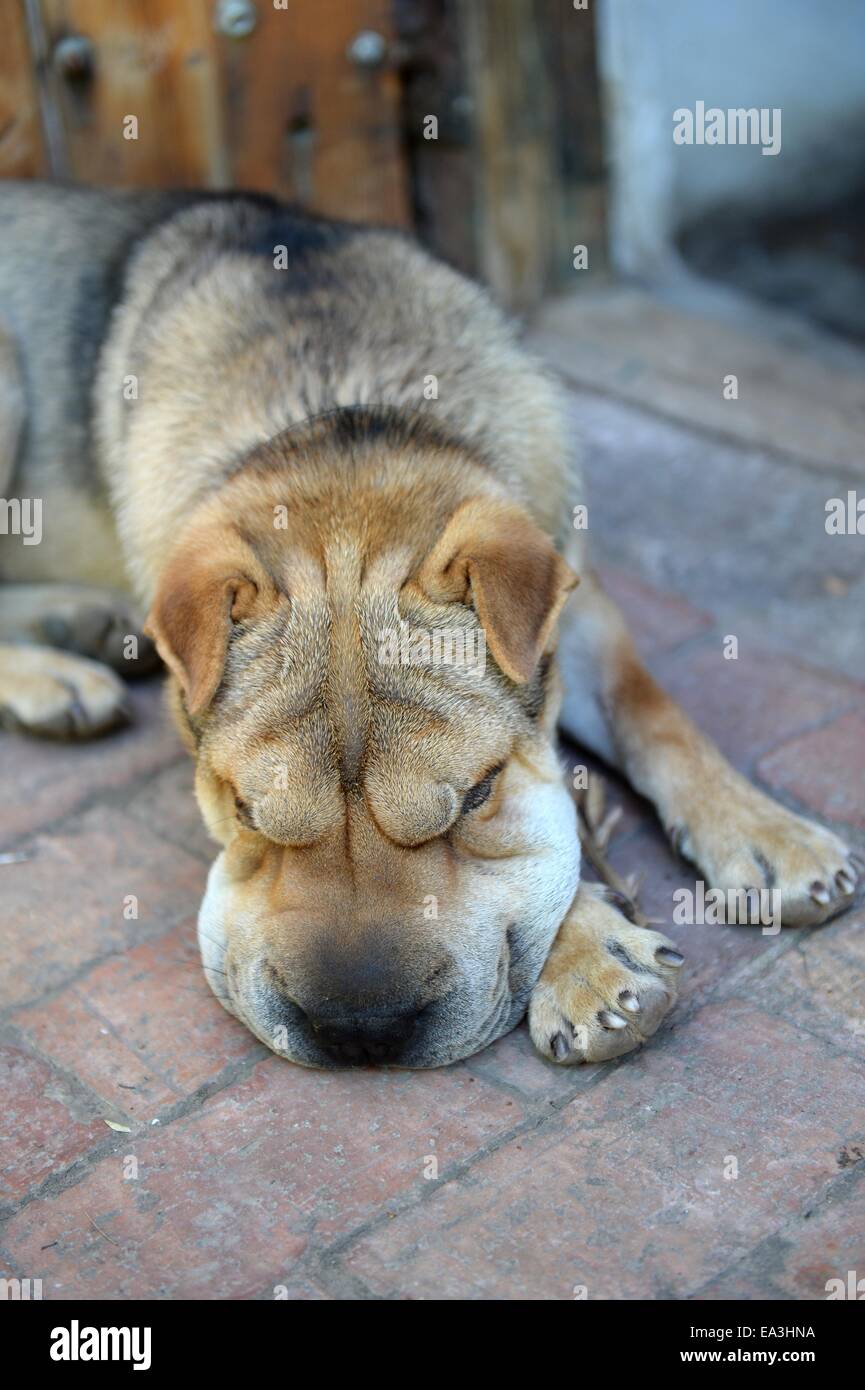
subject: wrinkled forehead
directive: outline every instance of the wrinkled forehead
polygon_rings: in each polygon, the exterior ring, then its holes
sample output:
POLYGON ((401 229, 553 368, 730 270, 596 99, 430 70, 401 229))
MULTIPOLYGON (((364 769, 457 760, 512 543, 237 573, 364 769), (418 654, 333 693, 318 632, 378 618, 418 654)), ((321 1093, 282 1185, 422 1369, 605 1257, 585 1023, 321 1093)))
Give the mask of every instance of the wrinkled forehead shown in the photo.
POLYGON ((515 738, 531 724, 526 694, 504 678, 488 653, 484 633, 472 608, 458 603, 435 605, 403 585, 398 555, 353 586, 336 583, 307 565, 302 585, 295 582, 266 620, 234 634, 228 652, 225 674, 203 745, 213 769, 247 797, 317 804, 316 822, 333 821, 345 793, 359 788, 389 823, 396 815, 435 822, 446 814, 450 787, 455 797, 507 756, 515 738))

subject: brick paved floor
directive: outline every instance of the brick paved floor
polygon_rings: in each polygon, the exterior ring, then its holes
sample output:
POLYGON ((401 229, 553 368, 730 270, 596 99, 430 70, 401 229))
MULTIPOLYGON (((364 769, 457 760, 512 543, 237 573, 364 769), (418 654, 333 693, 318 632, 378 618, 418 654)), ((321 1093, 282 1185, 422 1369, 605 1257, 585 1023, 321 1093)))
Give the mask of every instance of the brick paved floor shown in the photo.
MULTIPOLYGON (((0 1266, 19 1277, 43 1278, 44 1297, 268 1298, 281 1286, 289 1298, 570 1299, 583 1288, 590 1298, 822 1298, 826 1279, 865 1268, 865 919, 861 904, 826 928, 765 937, 741 927, 669 927, 689 958, 681 1003, 661 1033, 642 1051, 607 1067, 558 1070, 535 1056, 523 1027, 465 1064, 430 1073, 310 1073, 271 1056, 210 996, 197 963, 194 923, 210 853, 192 798, 190 768, 164 716, 158 684, 137 687, 135 728, 100 743, 67 750, 0 736, 4 780, 0 848, 25 857, 0 865, 2 940, 0 1063, 0 1266), (138 919, 123 915, 130 893, 138 899, 138 919)), ((593 534, 609 586, 626 609, 651 667, 738 764, 786 802, 865 840, 865 540, 826 545, 822 503, 853 485, 840 463, 836 469, 653 414, 644 402, 618 398, 605 382, 602 396, 574 387, 574 415, 585 441, 593 534), (732 632, 741 642, 738 662, 722 659, 722 638, 732 632)), ((611 855, 619 870, 641 872, 643 906, 669 923, 673 890, 694 880, 669 852, 646 806, 612 779, 609 795, 626 809, 611 855)))

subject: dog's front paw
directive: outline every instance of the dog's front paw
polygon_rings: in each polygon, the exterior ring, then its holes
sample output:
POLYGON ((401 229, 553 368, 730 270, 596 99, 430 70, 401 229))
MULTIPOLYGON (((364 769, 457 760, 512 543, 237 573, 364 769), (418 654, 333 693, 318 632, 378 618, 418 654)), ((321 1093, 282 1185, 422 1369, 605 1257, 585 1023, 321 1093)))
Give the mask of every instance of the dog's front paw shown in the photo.
MULTIPOLYGON (((715 799, 688 827, 671 833, 677 848, 703 871, 710 886, 728 893, 754 889, 774 892, 775 918, 781 925, 797 927, 820 924, 850 905, 860 875, 855 858, 848 846, 835 834, 788 811, 743 781, 732 796, 715 799)), ((727 920, 738 920, 734 913, 727 920)))
POLYGON ((651 1037, 676 1000, 678 974, 684 958, 671 941, 660 933, 632 925, 602 898, 603 890, 592 884, 583 884, 558 934, 531 998, 528 1017, 531 1039, 543 1056, 561 1064, 605 1061, 625 1053, 651 1037))
POLYGON ((128 677, 150 674, 158 668, 159 660, 153 643, 142 631, 141 618, 134 604, 125 595, 84 587, 47 585, 41 605, 34 600, 30 624, 33 640, 99 662, 128 677))
POLYGON ((93 737, 128 721, 129 715, 125 686, 107 667, 80 657, 41 647, 2 645, 0 649, 0 726, 42 737, 69 739, 93 737))

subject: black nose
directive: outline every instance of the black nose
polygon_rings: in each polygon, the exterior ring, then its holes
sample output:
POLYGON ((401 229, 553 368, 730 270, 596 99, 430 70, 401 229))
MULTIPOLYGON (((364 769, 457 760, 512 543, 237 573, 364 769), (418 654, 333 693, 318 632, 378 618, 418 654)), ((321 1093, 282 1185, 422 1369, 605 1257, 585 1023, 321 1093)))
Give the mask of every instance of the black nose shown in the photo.
POLYGON ((314 1040, 330 1059, 341 1066, 361 1066, 398 1062, 415 1030, 421 1011, 412 1012, 386 1015, 361 1013, 343 1017, 324 1017, 308 1014, 307 1018, 314 1040))

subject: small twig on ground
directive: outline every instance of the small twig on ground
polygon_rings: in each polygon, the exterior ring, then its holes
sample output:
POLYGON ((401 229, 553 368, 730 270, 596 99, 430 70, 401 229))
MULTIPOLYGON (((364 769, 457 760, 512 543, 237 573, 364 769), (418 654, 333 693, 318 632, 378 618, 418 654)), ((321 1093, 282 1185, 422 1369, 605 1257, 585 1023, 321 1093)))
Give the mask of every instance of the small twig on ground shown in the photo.
POLYGON ((605 857, 605 851, 622 812, 620 807, 614 807, 604 816, 606 793, 603 781, 595 772, 589 776, 587 788, 583 791, 570 787, 576 805, 578 830, 581 845, 600 879, 610 891, 617 905, 634 924, 643 927, 650 926, 650 921, 640 909, 636 900, 636 888, 633 880, 624 881, 605 857))
POLYGON ((100 1227, 89 1213, 87 1213, 89 1220, 96 1231, 107 1240, 118 1246, 122 1243, 113 1238, 100 1227))

